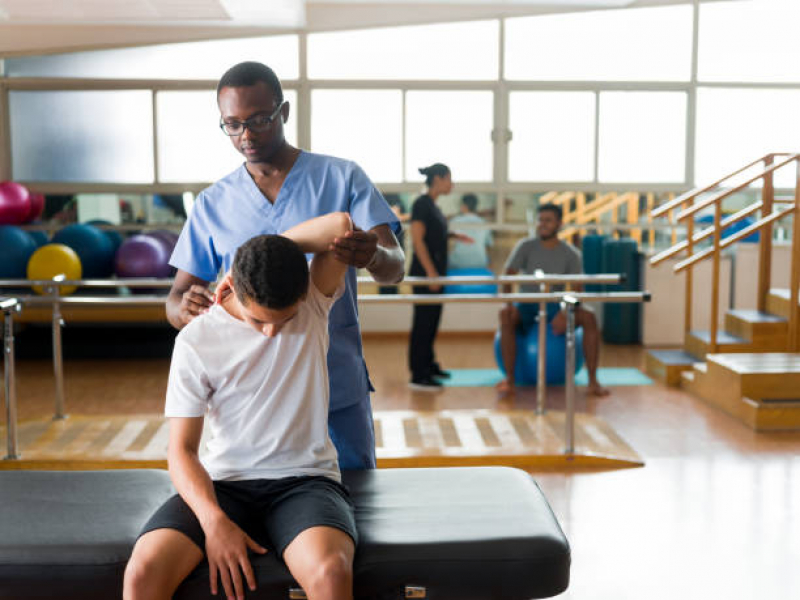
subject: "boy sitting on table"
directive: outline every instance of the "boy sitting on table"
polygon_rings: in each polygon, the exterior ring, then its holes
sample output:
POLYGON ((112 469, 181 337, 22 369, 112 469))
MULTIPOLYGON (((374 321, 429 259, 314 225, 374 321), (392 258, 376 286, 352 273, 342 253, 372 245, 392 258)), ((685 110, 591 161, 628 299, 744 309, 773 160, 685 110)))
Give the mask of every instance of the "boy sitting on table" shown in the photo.
POLYGON ((281 235, 260 235, 239 247, 225 285, 233 291, 186 327, 177 335, 170 372, 165 413, 170 418, 169 471, 178 494, 169 499, 143 528, 125 572, 124 599, 168 599, 204 557, 209 561, 211 594, 217 594, 219 581, 228 598, 244 599, 245 585, 254 590, 256 583, 247 550, 264 554, 267 546, 281 557, 309 599, 352 599, 352 563, 357 539, 353 506, 340 477, 336 451, 328 433, 328 314, 343 290, 347 265, 337 260, 331 250, 333 240, 353 229, 348 213, 333 213, 304 222, 281 235), (211 435, 207 454, 200 461, 199 446, 206 414, 211 435), (314 253, 310 266, 304 252, 314 253))

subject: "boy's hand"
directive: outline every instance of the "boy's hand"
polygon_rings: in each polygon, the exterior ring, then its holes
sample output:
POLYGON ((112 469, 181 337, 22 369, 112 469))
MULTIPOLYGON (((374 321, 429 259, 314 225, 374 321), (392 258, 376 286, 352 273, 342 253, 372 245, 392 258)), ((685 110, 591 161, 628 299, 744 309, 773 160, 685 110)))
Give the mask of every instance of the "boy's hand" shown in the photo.
POLYGON ((470 236, 462 233, 458 233, 454 234, 455 239, 460 242, 466 244, 471 244, 475 243, 475 239, 470 236))
POLYGON ((229 600, 244 600, 244 591, 240 570, 245 576, 246 581, 251 591, 256 589, 256 580, 247 553, 248 548, 261 554, 265 554, 267 550, 252 540, 249 536, 227 517, 221 517, 212 523, 206 532, 206 553, 209 565, 210 575, 210 587, 212 595, 216 595, 218 587, 217 582, 218 572, 225 592, 229 600))
POLYGON ((355 266, 357 268, 365 268, 371 261, 377 251, 378 243, 378 237, 376 233, 369 231, 364 231, 354 226, 353 231, 348 232, 345 236, 335 238, 331 248, 334 252, 335 257, 340 261, 346 264, 355 266))

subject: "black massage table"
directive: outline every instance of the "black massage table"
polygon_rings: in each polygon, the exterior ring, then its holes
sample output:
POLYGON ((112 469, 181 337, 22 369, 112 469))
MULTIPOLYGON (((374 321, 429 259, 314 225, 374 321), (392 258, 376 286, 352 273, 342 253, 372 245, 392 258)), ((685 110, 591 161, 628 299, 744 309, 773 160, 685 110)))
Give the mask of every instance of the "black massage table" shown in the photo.
MULTIPOLYGON (((418 598, 460 600, 523 600, 555 596, 567 588, 570 570, 570 548, 547 502, 533 479, 523 471, 499 467, 396 469, 344 473, 344 480, 354 498, 360 541, 355 561, 355 597, 377 599, 418 598)), ((174 491, 167 472, 156 470, 118 470, 114 471, 0 471, 0 600, 68 599, 83 600, 112 600, 121 597, 123 572, 137 534, 152 512, 174 491)), ((279 600, 304 597, 285 567, 272 553, 252 558, 259 588, 246 598, 279 600)), ((201 564, 178 589, 175 600, 204 600, 224 597, 210 595, 207 565, 201 564)))

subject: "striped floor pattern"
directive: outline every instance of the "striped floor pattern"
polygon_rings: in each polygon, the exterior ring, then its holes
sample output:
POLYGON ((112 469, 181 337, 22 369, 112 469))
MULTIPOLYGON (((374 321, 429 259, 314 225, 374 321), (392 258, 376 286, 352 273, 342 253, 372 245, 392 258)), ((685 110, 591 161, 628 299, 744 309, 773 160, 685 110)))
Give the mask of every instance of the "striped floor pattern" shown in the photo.
MULTIPOLYGON (((643 462, 636 452, 604 421, 592 415, 577 413, 575 421, 574 454, 564 455, 565 413, 553 410, 540 417, 531 411, 500 411, 486 410, 447 410, 435 412, 401 411, 380 411, 374 413, 378 467, 411 467, 489 465, 503 465, 532 469, 612 468, 641 466, 643 462)), ((169 425, 161 415, 128 415, 123 416, 73 416, 61 421, 33 421, 20 424, 18 431, 19 460, 0 461, 0 469, 30 469, 165 468, 169 425)), ((5 429, 0 427, 0 434, 5 440, 5 429)))

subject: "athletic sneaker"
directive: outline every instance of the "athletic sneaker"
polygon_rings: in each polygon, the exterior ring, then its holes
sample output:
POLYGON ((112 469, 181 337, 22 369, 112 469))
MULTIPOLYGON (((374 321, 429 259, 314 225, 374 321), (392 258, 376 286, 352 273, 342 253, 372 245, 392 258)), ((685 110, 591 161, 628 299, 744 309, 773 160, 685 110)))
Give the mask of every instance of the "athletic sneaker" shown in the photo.
POLYGON ((448 371, 442 370, 439 365, 434 365, 431 369, 431 376, 434 378, 443 379, 447 379, 451 378, 451 373, 448 371))
POLYGON ((441 382, 429 376, 424 378, 412 379, 408 386, 412 389, 420 391, 435 391, 439 390, 444 386, 441 382))

